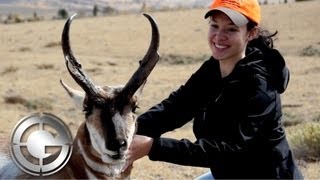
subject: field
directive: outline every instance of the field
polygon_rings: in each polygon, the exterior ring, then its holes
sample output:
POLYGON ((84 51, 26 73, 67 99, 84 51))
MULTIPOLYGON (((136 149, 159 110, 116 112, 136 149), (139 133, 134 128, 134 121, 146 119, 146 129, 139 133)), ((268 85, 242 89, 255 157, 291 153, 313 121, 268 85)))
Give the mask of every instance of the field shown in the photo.
MULTIPOLYGON (((81 111, 75 108, 59 83, 59 79, 62 79, 72 87, 80 89, 71 78, 66 69, 60 45, 60 37, 65 20, 53 20, 37 22, 6 25, 0 23, 0 75, 0 135, 8 140, 14 126, 22 117, 38 111, 50 112, 64 120, 69 126, 74 134, 84 117, 81 111)), ((319 15, 320 2, 317 0, 294 3, 296 4, 266 5, 262 6, 263 20, 262 25, 272 31, 279 30, 278 39, 275 44, 284 56, 291 73, 290 83, 288 89, 282 96, 282 100, 286 121, 296 121, 300 122, 313 121, 320 121, 320 32, 320 25, 316 19, 319 15)), ((144 56, 150 41, 150 26, 147 20, 141 14, 117 15, 116 16, 74 19, 71 29, 71 39, 73 51, 87 72, 97 85, 114 85, 126 83, 129 78, 138 66, 138 61, 144 56)), ((195 9, 170 12, 150 12, 156 19, 160 28, 161 39, 159 52, 162 58, 149 77, 142 96, 138 113, 142 112, 161 100, 187 80, 194 71, 199 68, 202 61, 210 56, 210 51, 207 45, 206 35, 207 31, 207 21, 202 18, 207 9, 195 9)), ((191 179, 208 170, 202 168, 186 167, 160 162, 153 162, 144 157, 135 163, 132 175, 133 179, 191 179)), ((306 179, 320 179, 320 162, 315 162, 309 163, 299 163, 306 179)), ((191 124, 187 125, 181 129, 165 135, 171 137, 180 138, 184 137, 192 139, 191 124)), ((2 145, 1 149, 6 149, 6 145, 2 145)))

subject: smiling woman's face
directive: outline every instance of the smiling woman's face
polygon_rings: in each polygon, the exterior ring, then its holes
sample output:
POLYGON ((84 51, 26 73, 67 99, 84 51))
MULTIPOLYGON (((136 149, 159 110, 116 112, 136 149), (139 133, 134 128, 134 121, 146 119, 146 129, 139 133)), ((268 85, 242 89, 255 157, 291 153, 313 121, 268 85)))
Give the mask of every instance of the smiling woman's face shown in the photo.
POLYGON ((209 25, 208 36, 208 40, 209 46, 212 52, 212 56, 216 59, 222 61, 232 61, 236 62, 245 57, 245 50, 247 45, 250 38, 250 32, 247 31, 247 24, 239 27, 234 24, 227 15, 222 12, 218 11, 211 16, 209 25))

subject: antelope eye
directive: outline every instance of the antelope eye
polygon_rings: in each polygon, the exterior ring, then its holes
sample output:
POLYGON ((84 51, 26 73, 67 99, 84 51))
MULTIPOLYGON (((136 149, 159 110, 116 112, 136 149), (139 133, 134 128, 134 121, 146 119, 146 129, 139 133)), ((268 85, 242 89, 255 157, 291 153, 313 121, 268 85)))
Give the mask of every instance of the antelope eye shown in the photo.
POLYGON ((89 106, 87 105, 84 105, 83 108, 83 112, 88 113, 93 109, 89 106))

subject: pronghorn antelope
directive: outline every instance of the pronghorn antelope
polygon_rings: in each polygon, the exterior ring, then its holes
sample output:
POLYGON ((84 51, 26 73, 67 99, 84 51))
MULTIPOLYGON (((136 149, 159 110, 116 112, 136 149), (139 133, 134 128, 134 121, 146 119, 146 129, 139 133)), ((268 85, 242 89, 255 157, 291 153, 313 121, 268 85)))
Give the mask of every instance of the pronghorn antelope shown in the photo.
MULTIPOLYGON (((73 152, 67 165, 60 171, 47 178, 82 179, 89 178, 100 179, 117 178, 122 179, 129 178, 131 168, 122 173, 122 168, 125 163, 125 155, 131 142, 136 129, 136 116, 134 113, 137 103, 138 93, 141 93, 144 83, 159 59, 158 51, 159 43, 159 31, 155 21, 149 14, 143 14, 151 22, 152 32, 152 39, 148 50, 143 59, 139 62, 140 66, 124 86, 96 86, 86 74, 74 56, 71 49, 69 37, 69 31, 71 23, 75 15, 71 16, 67 21, 64 27, 61 41, 67 69, 71 76, 84 91, 83 92, 72 89, 61 80, 60 81, 62 85, 77 106, 82 106, 85 113, 85 120, 80 126, 74 139, 73 152)), ((0 171, 0 178, 25 178, 33 177, 20 171, 11 162, 0 171)))

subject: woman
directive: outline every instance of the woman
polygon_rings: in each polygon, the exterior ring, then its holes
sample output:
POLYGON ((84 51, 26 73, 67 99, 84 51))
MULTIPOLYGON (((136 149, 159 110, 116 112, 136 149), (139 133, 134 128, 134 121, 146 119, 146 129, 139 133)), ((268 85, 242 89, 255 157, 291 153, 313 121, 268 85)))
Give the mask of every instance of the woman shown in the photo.
POLYGON ((134 138, 127 156, 129 164, 142 157, 148 155, 151 160, 168 162, 183 165, 205 167, 209 167, 212 173, 211 178, 233 179, 246 178, 266 179, 273 178, 286 178, 303 179, 302 175, 296 165, 285 135, 281 120, 282 115, 280 95, 286 89, 289 77, 289 72, 285 65, 284 59, 277 50, 273 48, 273 35, 259 28, 260 18, 260 8, 257 0, 215 0, 210 7, 209 11, 205 14, 205 18, 209 18, 208 42, 212 55, 190 78, 187 82, 176 91, 171 93, 169 97, 143 114, 138 119, 138 127, 137 134, 134 138), (179 140, 161 137, 162 134, 180 127, 193 119, 193 131, 197 139, 194 143, 186 139, 179 140))

